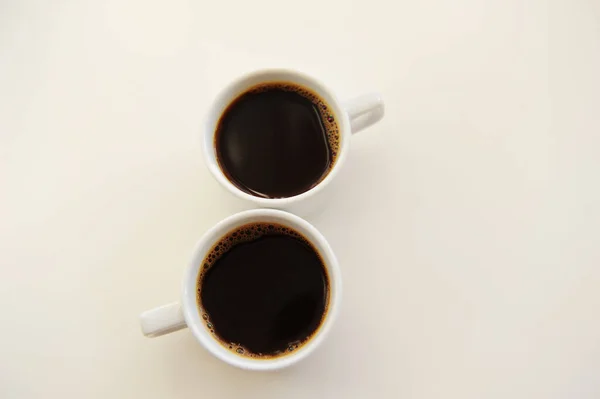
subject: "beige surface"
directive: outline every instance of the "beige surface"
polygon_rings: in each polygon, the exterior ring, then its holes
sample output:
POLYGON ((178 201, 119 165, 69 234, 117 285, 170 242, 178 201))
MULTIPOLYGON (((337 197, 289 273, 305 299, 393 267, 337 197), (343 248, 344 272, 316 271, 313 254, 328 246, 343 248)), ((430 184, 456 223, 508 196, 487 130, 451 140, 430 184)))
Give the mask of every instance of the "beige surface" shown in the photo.
POLYGON ((0 398, 366 398, 600 398, 600 4, 596 0, 319 1, 288 2, 261 0, 248 2, 148 1, 4 1, 0 6, 0 304, 2 318, 0 348, 0 398), (221 190, 201 163, 198 133, 204 110, 218 88, 240 73, 260 66, 292 66, 319 77, 345 97, 380 88, 388 104, 384 122, 356 137, 332 207, 311 221, 327 236, 339 257, 346 283, 343 310, 329 340, 315 355, 294 368, 275 374, 249 374, 219 363, 196 344, 188 331, 153 340, 140 336, 137 313, 177 298, 183 269, 196 240, 212 223, 244 207, 221 190))

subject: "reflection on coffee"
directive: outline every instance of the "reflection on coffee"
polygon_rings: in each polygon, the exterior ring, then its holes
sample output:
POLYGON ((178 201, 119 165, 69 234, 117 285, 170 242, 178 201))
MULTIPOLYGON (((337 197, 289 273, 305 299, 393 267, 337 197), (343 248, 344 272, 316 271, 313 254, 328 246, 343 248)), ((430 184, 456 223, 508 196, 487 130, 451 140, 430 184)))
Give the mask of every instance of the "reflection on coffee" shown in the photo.
POLYGON ((294 196, 310 190, 325 178, 335 163, 340 143, 339 128, 332 111, 322 98, 307 88, 288 82, 262 83, 247 90, 235 99, 224 111, 218 123, 215 136, 215 148, 219 165, 229 180, 240 189, 252 195, 267 198, 284 198, 294 196))
POLYGON ((215 244, 201 266, 197 286, 197 299, 201 315, 206 327, 224 347, 239 355, 256 358, 272 358, 295 352, 313 337, 324 320, 329 302, 329 279, 322 259, 310 242, 296 231, 278 224, 254 223, 237 228, 226 235, 215 244))

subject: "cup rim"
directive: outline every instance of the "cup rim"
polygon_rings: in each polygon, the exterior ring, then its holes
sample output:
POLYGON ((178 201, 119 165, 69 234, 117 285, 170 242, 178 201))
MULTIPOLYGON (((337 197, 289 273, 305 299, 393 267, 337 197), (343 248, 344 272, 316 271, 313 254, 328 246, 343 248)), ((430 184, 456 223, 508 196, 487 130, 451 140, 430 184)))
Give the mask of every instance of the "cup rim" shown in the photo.
POLYGON ((293 214, 284 211, 272 209, 254 209, 237 213, 222 220, 206 232, 198 242, 195 248, 183 280, 182 299, 182 311, 188 327, 196 338, 211 354, 229 364, 245 369, 266 371, 279 369, 292 365, 305 358, 321 344, 328 334, 339 312, 340 301, 342 292, 341 275, 338 262, 333 251, 324 236, 313 226, 305 220, 293 214), (330 291, 329 303, 324 319, 317 330, 307 343, 293 353, 271 359, 256 359, 239 356, 227 349, 218 341, 210 335, 201 318, 196 296, 196 284, 202 261, 215 242, 225 234, 235 228, 246 223, 250 223, 264 219, 269 222, 282 223, 300 232, 304 237, 308 239, 323 259, 329 279, 330 291))
MULTIPOLYGON (((249 201, 261 207, 284 207, 315 195, 331 182, 338 173, 346 159, 350 141, 351 132, 349 117, 336 95, 325 85, 320 81, 312 76, 292 69, 284 68, 266 68, 253 71, 242 75, 232 81, 221 90, 214 99, 205 118, 204 132, 202 138, 202 145, 205 163, 215 179, 230 192, 241 199, 249 201), (234 185, 225 175, 221 169, 214 153, 214 144, 215 126, 209 122, 213 120, 212 115, 220 114, 223 110, 219 105, 224 103, 229 104, 236 97, 230 95, 234 88, 253 78, 265 76, 264 82, 269 82, 268 76, 277 74, 292 75, 309 82, 308 88, 318 93, 322 92, 331 98, 329 106, 335 110, 336 118, 339 122, 340 146, 335 163, 324 179, 310 189, 294 196, 281 198, 265 198, 252 195, 243 191, 234 185)), ((218 122, 218 116, 213 119, 218 122)))

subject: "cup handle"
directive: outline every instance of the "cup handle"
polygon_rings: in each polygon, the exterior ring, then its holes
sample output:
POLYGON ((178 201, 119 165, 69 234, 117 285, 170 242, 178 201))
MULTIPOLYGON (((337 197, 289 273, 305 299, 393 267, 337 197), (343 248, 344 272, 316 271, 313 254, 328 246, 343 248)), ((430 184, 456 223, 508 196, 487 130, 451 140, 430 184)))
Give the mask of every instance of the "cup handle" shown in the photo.
POLYGON ((174 302, 143 312, 140 316, 140 321, 142 333, 146 336, 151 338, 156 337, 180 330, 187 327, 180 303, 174 302))
POLYGON ((351 126, 351 132, 355 134, 364 129, 374 124, 382 119, 384 115, 384 104, 381 95, 378 93, 370 93, 358 97, 348 101, 343 105, 349 117, 351 126))

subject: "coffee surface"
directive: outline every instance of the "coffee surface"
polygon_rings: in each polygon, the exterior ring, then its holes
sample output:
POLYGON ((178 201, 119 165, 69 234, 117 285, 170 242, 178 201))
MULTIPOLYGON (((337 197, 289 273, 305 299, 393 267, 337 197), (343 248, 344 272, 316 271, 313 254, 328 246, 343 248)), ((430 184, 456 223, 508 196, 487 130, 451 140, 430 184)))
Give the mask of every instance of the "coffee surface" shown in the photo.
POLYGON ((329 281, 322 259, 309 242, 294 230, 275 224, 256 223, 244 226, 228 234, 219 241, 204 261, 198 280, 198 305, 206 326, 225 347, 243 356, 269 358, 281 356, 294 351, 310 340, 324 319, 329 298, 329 281))
POLYGON ((217 157, 220 167, 231 182, 243 191, 256 196, 268 198, 283 198, 301 194, 318 184, 328 173, 336 159, 339 143, 339 130, 332 114, 327 105, 318 95, 296 84, 275 82, 256 86, 237 97, 225 110, 218 123, 215 139, 217 157))

